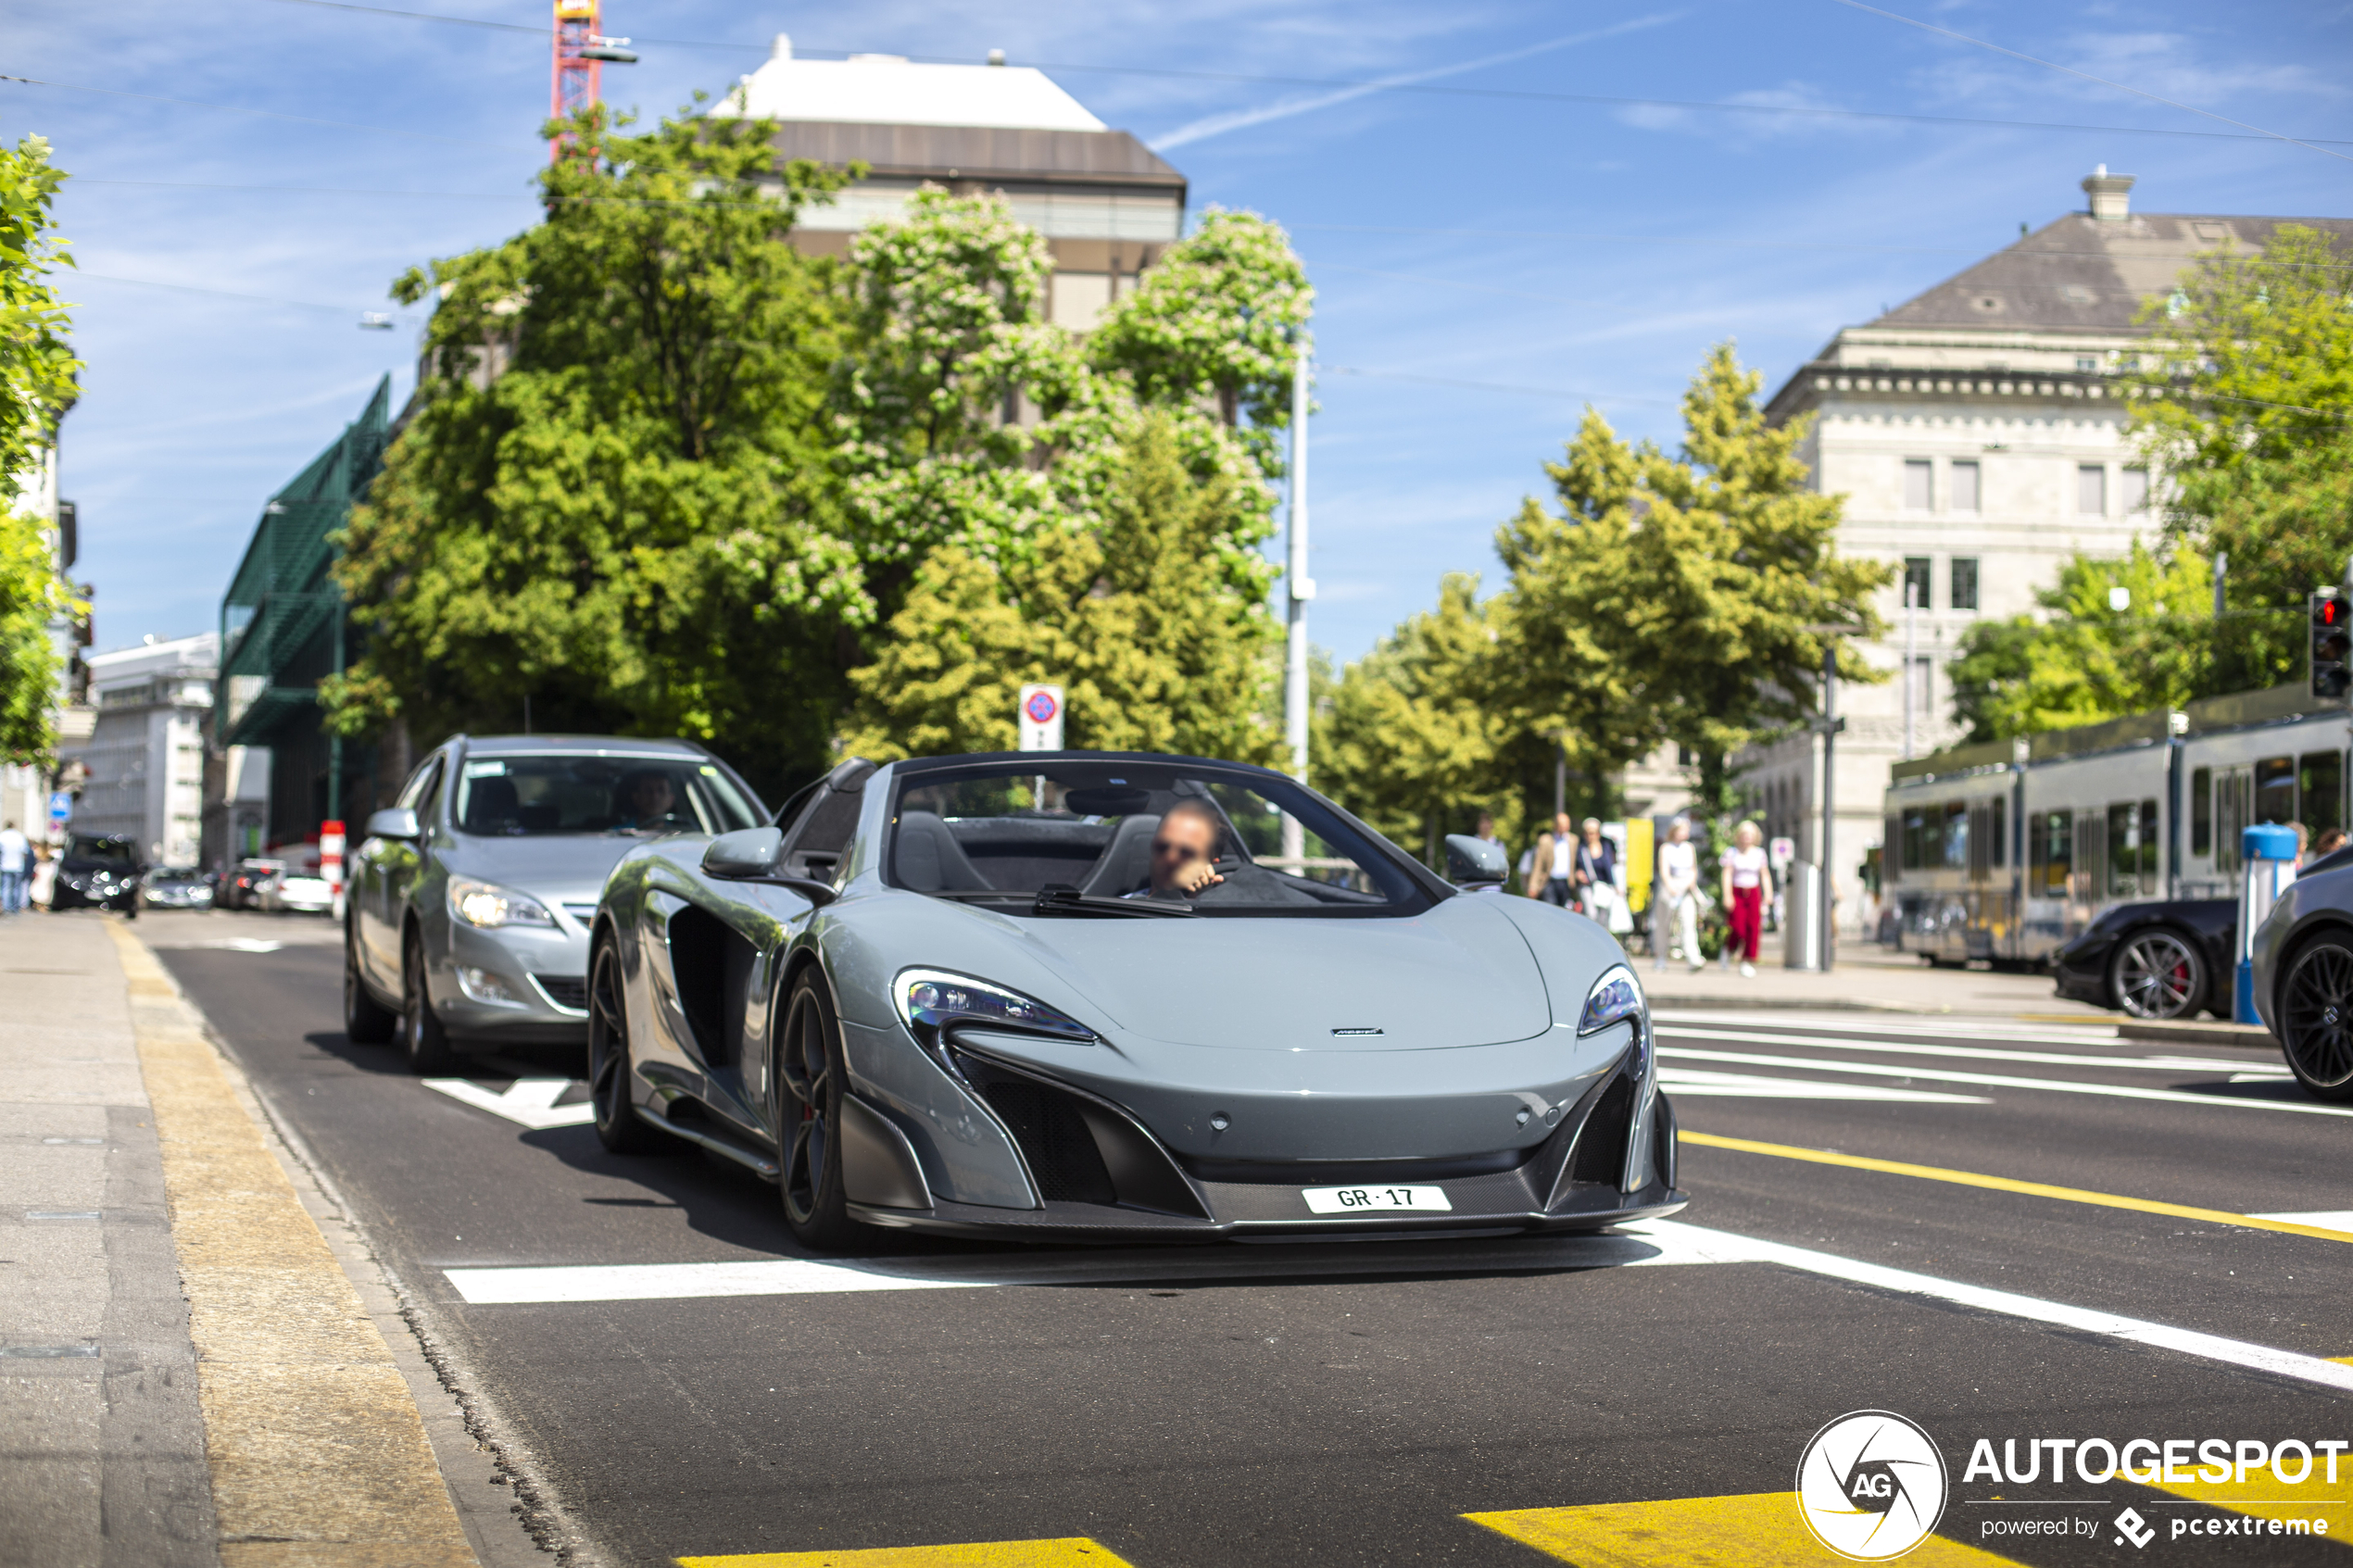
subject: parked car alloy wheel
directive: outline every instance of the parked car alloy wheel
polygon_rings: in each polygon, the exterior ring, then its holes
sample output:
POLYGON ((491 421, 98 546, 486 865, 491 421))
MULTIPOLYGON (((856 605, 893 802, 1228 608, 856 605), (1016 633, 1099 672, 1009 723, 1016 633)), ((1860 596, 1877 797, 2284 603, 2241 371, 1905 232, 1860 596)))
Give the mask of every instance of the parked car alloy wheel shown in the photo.
POLYGON ((2277 1027, 2287 1062, 2303 1086, 2319 1098, 2334 1101, 2353 1100, 2353 938, 2330 931, 2310 938, 2289 960, 2274 1003, 2277 1027))
POLYGON ((2186 938, 2175 932, 2159 929, 2136 933, 2120 943, 2110 967, 2111 990, 2119 1008, 2134 1017, 2161 1020, 2182 1018, 2197 1010, 2206 993, 2205 963, 2186 938))

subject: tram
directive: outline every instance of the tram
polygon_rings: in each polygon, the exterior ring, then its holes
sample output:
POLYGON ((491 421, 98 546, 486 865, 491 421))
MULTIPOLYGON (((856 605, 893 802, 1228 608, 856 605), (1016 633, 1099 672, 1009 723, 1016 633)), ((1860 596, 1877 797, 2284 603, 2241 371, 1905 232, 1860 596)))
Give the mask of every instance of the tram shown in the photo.
POLYGON ((1958 747, 1895 765, 1886 795, 1882 885, 1894 913, 1897 946, 1940 960, 2040 963, 2116 904, 2152 899, 2233 897, 2238 889, 2240 829, 2251 824, 2300 822, 2313 834, 2347 824, 2347 711, 2317 703, 2301 683, 2004 742, 1958 747))

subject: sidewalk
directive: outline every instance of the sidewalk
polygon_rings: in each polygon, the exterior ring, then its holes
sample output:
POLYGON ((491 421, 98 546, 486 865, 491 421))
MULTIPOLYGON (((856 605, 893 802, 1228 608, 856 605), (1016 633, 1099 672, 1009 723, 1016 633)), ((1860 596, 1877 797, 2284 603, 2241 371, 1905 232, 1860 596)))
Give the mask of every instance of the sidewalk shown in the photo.
POLYGON ((2122 1014, 2056 995, 2049 975, 1986 969, 1930 968, 1919 954, 1895 952, 1874 944, 1850 941, 1838 947, 1830 973, 1784 969, 1780 934, 1766 935, 1752 978, 1713 961, 1695 972, 1679 961, 1661 972, 1648 954, 1632 960, 1654 1006, 1862 1010, 2005 1016, 2047 1022, 2119 1022, 2122 1014))
POLYGON ((8 1499, 0 1564, 455 1568, 478 1562, 429 1443, 413 1386, 382 1325, 297 1191, 298 1174, 238 1076, 126 922, 82 913, 0 922, 0 1495, 8 1499))

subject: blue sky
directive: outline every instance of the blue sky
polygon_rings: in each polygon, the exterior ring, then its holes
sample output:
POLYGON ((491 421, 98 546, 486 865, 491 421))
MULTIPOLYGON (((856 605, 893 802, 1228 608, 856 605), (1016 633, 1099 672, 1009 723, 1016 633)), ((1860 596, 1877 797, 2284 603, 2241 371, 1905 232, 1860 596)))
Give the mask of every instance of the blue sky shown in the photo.
MULTIPOLYGON (((606 31, 640 39, 643 64, 607 70, 607 101, 659 114, 754 68, 779 30, 807 53, 874 51, 1049 65, 1061 82, 1105 120, 1154 143, 1190 177, 1194 203, 1254 207, 1289 226, 1319 286, 1320 413, 1314 423, 1315 640, 1352 658, 1433 595, 1443 571, 1496 570, 1490 542, 1592 399, 1622 432, 1674 440, 1677 394, 1710 344, 1730 336, 1772 386, 1828 339, 2073 207, 2093 164, 2137 174, 2140 209, 2340 217, 2353 211, 2353 160, 2276 142, 1382 92, 1233 79, 1412 80, 1449 87, 2225 133, 2220 120, 1945 38, 1839 2, 1409 5, 1379 0, 809 5, 610 0, 606 31)), ((549 70, 544 38, 274 0, 179 6, 0 0, 9 73, 104 93, 0 82, 0 135, 44 134, 71 172, 59 220, 86 275, 68 280, 87 390, 64 429, 64 492, 78 501, 101 648, 207 629, 262 500, 339 431, 384 371, 406 396, 419 315, 391 307, 384 287, 408 264, 493 242, 527 224, 549 70), (284 119, 155 101, 159 97, 271 111, 284 119), (396 331, 359 331, 363 310, 392 311, 396 331)), ((2353 5, 1891 3, 1887 8, 2270 132, 2353 140, 2353 5)), ((544 27, 546 0, 388 0, 406 7, 544 27)))

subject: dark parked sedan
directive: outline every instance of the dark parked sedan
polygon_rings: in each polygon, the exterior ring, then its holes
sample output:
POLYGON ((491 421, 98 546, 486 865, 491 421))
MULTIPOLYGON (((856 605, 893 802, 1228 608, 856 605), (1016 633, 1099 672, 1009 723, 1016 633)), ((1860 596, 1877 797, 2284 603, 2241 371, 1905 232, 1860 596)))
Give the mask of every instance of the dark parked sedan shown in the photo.
POLYGON ((2186 1018, 2205 1008, 2222 1017, 2230 1012, 2235 943, 2236 900, 2225 899, 2156 900, 2114 906, 2053 956, 2058 994, 2151 1019, 2186 1018))
POLYGON ((141 881, 145 870, 135 845, 131 839, 114 836, 77 834, 70 835, 59 861, 52 898, 52 909, 61 910, 82 907, 105 908, 135 917, 141 906, 141 881))

